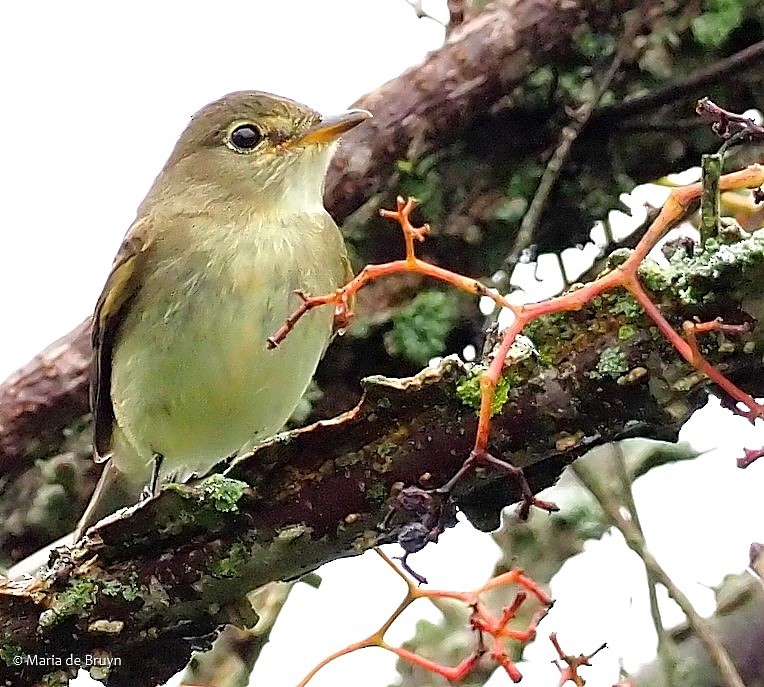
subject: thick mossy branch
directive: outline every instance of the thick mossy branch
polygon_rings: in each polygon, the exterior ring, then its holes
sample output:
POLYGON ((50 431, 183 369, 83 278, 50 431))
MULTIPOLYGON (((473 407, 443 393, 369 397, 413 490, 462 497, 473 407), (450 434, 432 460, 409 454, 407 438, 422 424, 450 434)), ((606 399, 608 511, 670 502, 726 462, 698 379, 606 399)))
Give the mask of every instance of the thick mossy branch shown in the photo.
MULTIPOLYGON (((380 377, 365 380, 365 398, 356 408, 336 418, 277 437, 239 460, 224 472, 196 485, 167 485, 158 497, 99 524, 77 548, 56 553, 50 570, 28 584, 11 583, 0 589, 0 630, 7 644, 0 653, 0 677, 15 685, 31 684, 52 672, 50 666, 14 665, 14 655, 97 655, 119 659, 105 680, 112 686, 158 683, 184 665, 192 648, 206 643, 217 626, 230 618, 228 610, 252 588, 272 580, 293 578, 330 560, 359 553, 381 541, 394 540, 399 529, 422 516, 398 507, 384 534, 379 528, 402 484, 428 488, 440 485, 456 472, 471 449, 477 417, 464 389, 477 378, 474 370, 450 358, 412 378, 393 380, 380 377)), ((519 357, 505 373, 507 396, 493 419, 490 449, 494 455, 524 468, 535 490, 554 483, 564 466, 595 444, 632 434, 672 439, 689 414, 704 402, 707 382, 668 346, 629 296, 618 292, 605 294, 578 312, 545 316, 526 329, 541 355, 519 357)), ((676 253, 667 268, 646 262, 642 270, 666 316, 677 324, 696 315, 754 324, 762 315, 757 288, 764 276, 764 230, 730 245, 708 240, 705 251, 692 256, 676 253)), ((756 395, 764 393, 761 330, 754 327, 733 339, 716 332, 700 340, 709 360, 756 395)), ((489 470, 480 470, 461 483, 454 499, 479 527, 495 527, 501 508, 519 498, 512 483, 489 470)))

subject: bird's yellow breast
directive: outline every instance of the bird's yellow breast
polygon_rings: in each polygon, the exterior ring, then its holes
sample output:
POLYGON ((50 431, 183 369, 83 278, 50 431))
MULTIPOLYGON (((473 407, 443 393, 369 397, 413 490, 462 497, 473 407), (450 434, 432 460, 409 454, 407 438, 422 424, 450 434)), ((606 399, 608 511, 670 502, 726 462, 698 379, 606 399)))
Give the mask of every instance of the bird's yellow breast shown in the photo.
MULTIPOLYGON (((174 243, 159 240, 144 280, 117 335, 112 364, 112 401, 119 430, 138 455, 148 463, 157 452, 163 456, 162 478, 186 479, 191 472, 202 473, 223 458, 247 448, 280 429, 300 399, 331 336, 333 314, 330 307, 310 312, 276 350, 268 350, 266 338, 274 333, 298 303, 295 288, 316 294, 330 292, 344 282, 343 241, 329 216, 323 213, 217 229, 215 245, 203 240, 193 253, 184 252, 174 243)), ((198 219, 189 232, 204 231, 198 219)), ((119 468, 120 455, 113 456, 119 468)))

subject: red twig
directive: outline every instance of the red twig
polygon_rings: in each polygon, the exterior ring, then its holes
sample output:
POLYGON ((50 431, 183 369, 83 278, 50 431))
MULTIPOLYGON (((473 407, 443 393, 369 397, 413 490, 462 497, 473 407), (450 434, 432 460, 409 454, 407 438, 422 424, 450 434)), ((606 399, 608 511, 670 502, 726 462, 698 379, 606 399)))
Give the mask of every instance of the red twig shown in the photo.
POLYGON ((388 650, 410 664, 453 681, 462 680, 474 670, 482 657, 487 656, 503 668, 514 682, 518 682, 522 676, 507 652, 506 642, 510 640, 526 644, 535 638, 537 625, 545 616, 553 601, 533 580, 517 569, 510 570, 493 578, 474 591, 434 590, 421 589, 398 570, 393 562, 379 549, 375 550, 405 583, 407 588, 406 596, 396 609, 377 631, 361 641, 352 644, 323 659, 296 687, 304 687, 320 669, 335 659, 364 648, 375 646, 388 650), (447 666, 404 648, 392 646, 385 641, 384 636, 397 618, 415 601, 422 598, 435 599, 450 599, 459 601, 472 608, 469 622, 477 637, 477 648, 455 666, 447 666), (522 588, 515 596, 512 602, 497 616, 483 603, 482 594, 509 585, 516 585, 522 588), (529 596, 535 598, 542 606, 524 629, 508 628, 509 623, 516 618, 518 612, 529 596), (490 649, 486 648, 485 641, 486 635, 492 639, 490 649))
POLYGON ((398 197, 396 210, 380 210, 380 214, 397 222, 403 232, 406 250, 406 259, 386 263, 370 265, 363 268, 360 273, 344 286, 331 294, 315 297, 299 293, 303 301, 275 334, 268 339, 269 347, 275 347, 283 340, 308 311, 325 304, 334 304, 336 308, 347 308, 350 298, 368 283, 382 277, 401 272, 415 272, 453 285, 462 290, 477 296, 487 296, 493 299, 498 305, 515 310, 516 306, 511 304, 495 290, 490 290, 479 281, 433 265, 416 257, 414 250, 414 241, 423 241, 429 230, 429 226, 414 227, 410 220, 410 215, 415 206, 415 199, 398 197))
POLYGON ((558 687, 562 687, 566 683, 570 681, 579 687, 583 686, 585 682, 578 674, 578 669, 583 666, 591 666, 591 659, 608 645, 604 643, 593 652, 587 655, 580 655, 576 656, 565 654, 561 647, 557 638, 556 633, 552 633, 549 638, 558 654, 559 660, 553 661, 560 671, 561 675, 558 687), (561 662, 566 666, 562 667, 561 662))
MULTIPOLYGON (((698 199, 702 191, 700 182, 674 189, 658 215, 628 258, 610 272, 575 290, 539 303, 515 306, 494 290, 490 290, 478 281, 422 261, 415 256, 414 241, 423 241, 429 229, 428 225, 414 227, 409 219, 416 201, 398 198, 396 210, 382 210, 380 214, 397 222, 405 237, 406 259, 366 267, 349 283, 332 294, 316 297, 301 295, 303 302, 268 343, 275 346, 290 332, 307 311, 320 305, 333 303, 338 311, 346 317, 349 299, 368 282, 398 272, 411 271, 451 284, 473 295, 491 297, 499 306, 509 309, 514 315, 514 320, 507 328, 487 369, 480 378, 481 402, 478 425, 473 450, 455 476, 439 489, 439 493, 447 493, 460 478, 476 465, 488 465, 503 471, 518 481, 523 499, 520 514, 526 516, 533 505, 549 511, 557 508, 553 504, 535 499, 521 469, 492 456, 488 450, 491 410, 497 384, 503 373, 511 347, 517 336, 529 323, 546 314, 579 310, 602 293, 618 288, 627 290, 682 357, 711 380, 736 402, 745 405, 746 411, 739 411, 750 419, 764 418, 764 407, 730 381, 701 355, 697 343, 697 334, 712 331, 740 333, 745 325, 726 325, 719 321, 704 323, 686 322, 683 327, 685 339, 676 331, 652 301, 639 280, 638 268, 654 245, 686 212, 691 203, 698 199)), ((722 176, 719 181, 719 190, 754 189, 764 184, 764 166, 752 165, 742 170, 722 176)))

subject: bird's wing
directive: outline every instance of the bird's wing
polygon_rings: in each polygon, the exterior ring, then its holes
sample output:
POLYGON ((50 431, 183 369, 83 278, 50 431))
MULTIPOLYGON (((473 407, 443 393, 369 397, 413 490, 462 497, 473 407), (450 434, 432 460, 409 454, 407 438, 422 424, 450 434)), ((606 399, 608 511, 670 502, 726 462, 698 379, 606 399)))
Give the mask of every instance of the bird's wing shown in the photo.
POLYGON ((93 364, 90 389, 93 418, 94 447, 96 460, 105 460, 110 455, 114 416, 110 391, 111 377, 112 353, 116 337, 130 302, 139 288, 140 268, 151 242, 147 235, 148 222, 138 221, 129 230, 115 258, 109 277, 97 302, 93 318, 92 332, 93 364))

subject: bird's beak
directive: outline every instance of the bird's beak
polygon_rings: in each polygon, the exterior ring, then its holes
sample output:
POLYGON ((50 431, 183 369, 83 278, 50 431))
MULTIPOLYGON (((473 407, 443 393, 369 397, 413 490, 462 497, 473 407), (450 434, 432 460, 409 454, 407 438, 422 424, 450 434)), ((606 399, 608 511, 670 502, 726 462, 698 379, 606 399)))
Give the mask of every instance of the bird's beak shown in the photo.
POLYGON ((356 109, 334 116, 324 117, 314 124, 301 135, 292 141, 293 145, 327 144, 333 142, 345 133, 372 116, 367 110, 356 109))

